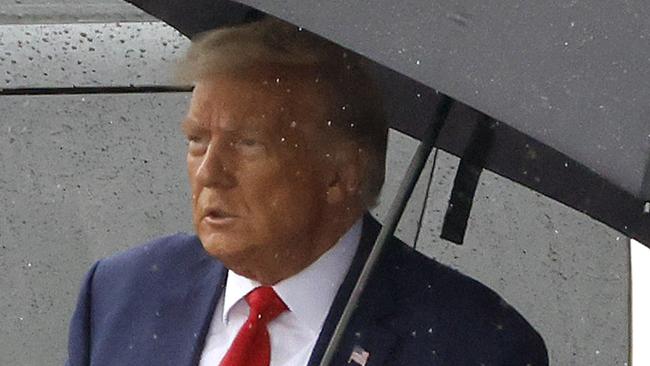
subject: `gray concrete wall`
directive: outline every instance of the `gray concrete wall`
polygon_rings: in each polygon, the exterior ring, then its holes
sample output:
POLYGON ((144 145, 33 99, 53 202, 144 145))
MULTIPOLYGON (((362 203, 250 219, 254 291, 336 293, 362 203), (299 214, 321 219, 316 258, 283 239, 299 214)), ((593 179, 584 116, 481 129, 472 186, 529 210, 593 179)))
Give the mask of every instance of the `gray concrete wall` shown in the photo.
MULTIPOLYGON (((0 268, 4 274, 0 279, 0 365, 27 365, 62 364, 65 354, 67 325, 81 277, 94 260, 163 234, 190 230, 189 200, 184 167, 184 144, 177 126, 185 110, 188 94, 134 94, 130 95, 0 96, 0 268)), ((420 208, 426 204, 423 229, 417 247, 421 251, 476 278, 498 291, 541 332, 547 343, 553 365, 626 365, 628 342, 629 265, 626 238, 579 213, 488 172, 481 178, 465 246, 456 246, 438 238, 458 159, 440 152, 428 202, 424 202, 424 180, 419 183, 398 231, 399 238, 412 243, 420 208)), ((0 25, 0 84, 4 87, 50 87, 80 85, 169 85, 168 69, 187 43, 173 31, 158 24, 134 23, 120 26, 100 24, 48 25, 0 25)), ((383 217, 417 143, 398 133, 390 134, 387 185, 375 214, 383 217)))

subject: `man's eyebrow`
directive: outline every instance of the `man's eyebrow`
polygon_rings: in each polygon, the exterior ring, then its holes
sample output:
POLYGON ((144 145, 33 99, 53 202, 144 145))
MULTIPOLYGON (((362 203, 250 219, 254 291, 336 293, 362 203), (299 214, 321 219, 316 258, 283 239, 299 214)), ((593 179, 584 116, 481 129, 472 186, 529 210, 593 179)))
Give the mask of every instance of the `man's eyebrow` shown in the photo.
POLYGON ((207 129, 203 126, 204 124, 190 118, 185 118, 182 122, 180 127, 184 133, 196 132, 199 131, 205 130, 207 129))
MULTIPOLYGON (((243 126, 231 123, 225 123, 217 127, 222 131, 230 133, 243 133, 262 134, 266 131, 263 127, 249 124, 246 124, 243 126)), ((180 127, 185 134, 204 132, 210 130, 209 123, 205 122, 198 121, 194 119, 188 117, 183 120, 180 127)), ((250 122, 258 122, 255 120, 250 118, 250 122)))

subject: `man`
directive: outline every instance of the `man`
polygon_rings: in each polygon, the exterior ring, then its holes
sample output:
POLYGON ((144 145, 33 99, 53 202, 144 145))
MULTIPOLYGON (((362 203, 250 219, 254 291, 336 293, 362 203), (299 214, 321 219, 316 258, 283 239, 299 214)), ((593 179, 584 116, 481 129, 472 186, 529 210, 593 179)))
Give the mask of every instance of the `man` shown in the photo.
MULTIPOLYGON (((97 262, 87 276, 71 323, 68 365, 317 365, 380 227, 366 212, 375 203, 383 182, 387 129, 380 102, 360 58, 320 38, 279 21, 268 19, 256 23, 207 33, 195 41, 180 69, 181 77, 196 84, 182 129, 188 141, 187 162, 196 235, 173 235, 97 262)), ((344 337, 332 365, 546 365, 548 361, 543 340, 518 313, 486 287, 415 252, 396 239, 389 244, 344 337)))

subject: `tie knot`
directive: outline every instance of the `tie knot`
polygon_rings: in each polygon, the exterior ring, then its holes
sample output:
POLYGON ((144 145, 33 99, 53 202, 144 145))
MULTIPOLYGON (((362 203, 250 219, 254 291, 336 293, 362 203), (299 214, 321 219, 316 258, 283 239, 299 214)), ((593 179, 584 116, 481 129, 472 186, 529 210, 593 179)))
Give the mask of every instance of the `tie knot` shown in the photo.
POLYGON ((264 286, 263 287, 259 287, 250 292, 245 298, 250 307, 249 319, 256 319, 266 323, 271 321, 283 312, 287 310, 287 307, 272 287, 264 286))

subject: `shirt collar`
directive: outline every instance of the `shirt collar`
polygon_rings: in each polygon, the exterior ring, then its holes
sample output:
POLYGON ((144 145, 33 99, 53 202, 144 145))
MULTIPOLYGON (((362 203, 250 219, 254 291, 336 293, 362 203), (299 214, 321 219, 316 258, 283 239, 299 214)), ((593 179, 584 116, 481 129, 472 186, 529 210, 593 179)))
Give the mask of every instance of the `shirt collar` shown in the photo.
MULTIPOLYGON (((359 219, 338 241, 338 242, 314 262, 297 274, 278 283, 272 287, 299 321, 318 334, 324 322, 336 294, 347 273, 360 241, 362 230, 362 219, 359 219)), ((224 299, 223 323, 227 323, 230 310, 247 294, 260 285, 258 282, 229 271, 226 284, 224 299)))

